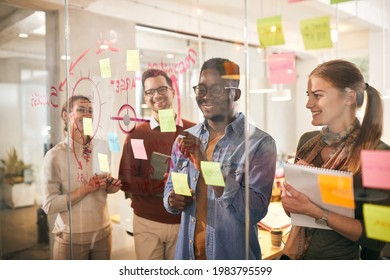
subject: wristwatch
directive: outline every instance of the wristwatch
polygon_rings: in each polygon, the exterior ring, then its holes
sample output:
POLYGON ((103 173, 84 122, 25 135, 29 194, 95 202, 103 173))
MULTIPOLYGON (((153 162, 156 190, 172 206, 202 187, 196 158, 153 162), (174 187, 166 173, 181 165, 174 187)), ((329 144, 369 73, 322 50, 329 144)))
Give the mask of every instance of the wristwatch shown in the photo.
POLYGON ((323 209, 323 214, 321 218, 315 220, 315 223, 319 225, 328 226, 328 217, 329 211, 325 209, 323 209))

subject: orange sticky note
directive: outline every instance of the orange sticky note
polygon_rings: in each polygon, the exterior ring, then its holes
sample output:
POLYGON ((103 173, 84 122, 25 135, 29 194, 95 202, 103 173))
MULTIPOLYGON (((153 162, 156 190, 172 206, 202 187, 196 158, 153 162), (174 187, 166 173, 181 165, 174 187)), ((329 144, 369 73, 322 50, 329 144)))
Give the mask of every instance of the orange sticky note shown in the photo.
POLYGON ((374 239, 382 240, 383 241, 390 242, 390 207, 386 206, 370 204, 363 204, 363 215, 364 221, 367 237, 374 239))
POLYGON ((101 59, 99 62, 100 66, 101 76, 103 78, 109 78, 111 77, 111 73, 110 60, 109 58, 104 58, 106 59, 101 59))
POLYGON ((105 154, 98 153, 99 169, 104 172, 110 173, 109 163, 108 160, 108 156, 105 154))
POLYGON ((350 177, 339 175, 341 176, 324 174, 318 174, 318 181, 320 189, 321 196, 323 203, 325 203, 348 208, 355 208, 353 188, 352 178, 350 177))
POLYGON ((126 67, 127 71, 137 71, 139 68, 139 50, 127 50, 127 52, 126 67))
POLYGON ((202 175, 207 185, 218 186, 224 187, 226 185, 225 184, 221 170, 221 166, 219 162, 215 162, 201 161, 201 165, 202 175))
POLYGON ((144 140, 142 139, 131 139, 131 144, 134 156, 137 159, 147 160, 147 156, 146 151, 144 145, 144 140))
POLYGON ((188 184, 188 175, 183 173, 171 172, 171 175, 174 192, 177 194, 188 196, 191 196, 190 188, 188 184))
POLYGON ((92 119, 90 118, 84 117, 83 120, 83 129, 84 135, 94 136, 93 135, 92 119))

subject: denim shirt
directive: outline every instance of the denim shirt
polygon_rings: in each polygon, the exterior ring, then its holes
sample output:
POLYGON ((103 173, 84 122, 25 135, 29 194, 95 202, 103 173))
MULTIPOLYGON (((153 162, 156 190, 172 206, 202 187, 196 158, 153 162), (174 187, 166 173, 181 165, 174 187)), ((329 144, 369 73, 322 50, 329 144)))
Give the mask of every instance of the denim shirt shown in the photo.
MULTIPOLYGON (((249 231, 249 259, 261 259, 261 252, 259 244, 257 223, 266 215, 271 195, 275 173, 276 159, 276 147, 274 139, 269 135, 254 126, 250 126, 248 138, 248 154, 245 153, 245 128, 243 113, 237 113, 234 121, 226 127, 225 134, 215 146, 211 161, 221 162, 221 169, 225 182, 224 194, 217 198, 212 188, 208 185, 208 204, 206 234, 206 255, 208 260, 227 259, 246 259, 245 238, 245 160, 248 156, 249 168, 249 202, 250 206, 249 231)), ((196 219, 196 200, 181 212, 181 224, 175 254, 175 259, 195 259, 193 242, 194 238, 196 219)), ((200 173, 189 160, 182 155, 178 148, 177 138, 172 149, 171 168, 170 172, 188 173, 188 183, 191 189, 196 190, 200 173)), ((209 135, 204 122, 186 130, 200 139, 205 150, 208 143, 209 135)), ((175 214, 180 214, 169 206, 168 201, 169 194, 173 189, 171 173, 166 183, 164 191, 164 205, 168 212, 175 214)))

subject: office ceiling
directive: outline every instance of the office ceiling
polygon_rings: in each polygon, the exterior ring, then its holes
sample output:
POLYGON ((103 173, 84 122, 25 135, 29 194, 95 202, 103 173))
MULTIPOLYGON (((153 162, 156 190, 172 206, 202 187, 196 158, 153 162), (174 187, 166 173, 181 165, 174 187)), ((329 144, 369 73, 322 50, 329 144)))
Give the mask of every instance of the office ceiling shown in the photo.
MULTIPOLYGON (((195 15, 198 8, 209 16, 201 19, 213 22, 213 17, 208 15, 219 15, 241 21, 246 18, 247 23, 255 24, 257 18, 278 15, 282 15, 283 21, 289 32, 299 32, 299 30, 291 31, 291 26, 296 25, 295 29, 299 28, 297 23, 303 18, 309 18, 330 15, 332 25, 336 25, 340 34, 357 33, 366 33, 370 30, 381 30, 381 25, 380 17, 382 17, 383 0, 363 0, 340 4, 340 9, 335 9, 335 5, 329 5, 329 0, 307 0, 292 4, 289 4, 287 0, 171 0, 117 0, 113 1, 103 0, 67 0, 67 4, 71 7, 87 10, 91 7, 103 7, 115 3, 115 10, 120 11, 125 9, 126 5, 140 5, 165 9, 173 8, 182 11, 192 11, 195 15), (365 13, 369 12, 373 16, 364 18, 365 13), (369 2, 369 6, 360 5, 369 2), (349 9, 341 9, 347 7, 349 9)), ((44 11, 55 10, 63 8, 64 0, 36 0, 32 1, 18 0, 0 0, 0 58, 20 51, 28 56, 43 55, 44 45, 44 15, 33 11, 44 11), (21 32, 30 33, 30 42, 28 47, 17 35, 21 32)), ((355 43, 351 41, 351 46, 345 46, 353 48, 355 43)), ((99 12, 105 14, 104 9, 99 12)), ((141 20, 138 16, 137 22, 141 20)), ((129 18, 132 13, 128 13, 129 18)))

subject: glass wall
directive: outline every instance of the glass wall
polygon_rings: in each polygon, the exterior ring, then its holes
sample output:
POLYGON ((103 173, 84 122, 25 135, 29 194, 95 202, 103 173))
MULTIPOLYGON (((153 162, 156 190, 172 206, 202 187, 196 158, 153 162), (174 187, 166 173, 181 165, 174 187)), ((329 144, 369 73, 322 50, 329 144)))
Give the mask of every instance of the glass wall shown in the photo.
MULTIPOLYGON (((386 64, 380 59, 382 52, 373 51, 373 47, 385 50, 388 42, 388 19, 381 21, 370 16, 365 19, 361 14, 367 1, 353 7, 348 4, 331 5, 322 1, 256 1, 249 0, 193 1, 110 1, 106 0, 66 1, 60 4, 56 1, 36 1, 32 4, 27 1, 0 1, 0 26, 0 107, 1 121, 0 156, 2 163, 0 198, 0 253, 3 259, 52 259, 53 230, 65 229, 75 241, 80 233, 95 217, 91 213, 91 203, 84 205, 86 212, 79 208, 79 198, 68 204, 65 200, 60 204, 46 204, 47 216, 39 211, 44 200, 41 186, 56 180, 55 175, 76 184, 87 182, 97 173, 104 172, 118 179, 127 134, 132 134, 135 128, 151 121, 152 111, 145 98, 142 75, 147 69, 161 69, 170 77, 176 94, 173 100, 173 112, 176 117, 198 123, 205 121, 203 115, 196 102, 193 86, 198 85, 200 69, 204 61, 216 57, 226 58, 240 65, 241 74, 239 86, 241 95, 234 108, 245 115, 245 140, 249 137, 246 124, 250 123, 271 135, 275 140, 277 152, 276 173, 289 156, 293 155, 300 135, 306 131, 317 129, 311 125, 311 114, 305 107, 307 74, 320 62, 333 58, 344 58, 356 62, 364 71, 367 80, 386 92, 390 85, 379 72, 386 72, 386 64), (91 157, 92 166, 76 155, 77 145, 64 132, 71 133, 75 120, 71 116, 73 108, 61 107, 71 97, 80 95, 89 99, 94 112, 78 123, 78 130, 89 131, 89 139, 106 142, 108 148, 91 157), (314 17, 329 16, 332 30, 339 36, 330 47, 311 50, 305 49, 299 27, 300 20, 307 19, 309 14, 314 17), (260 44, 257 20, 282 15, 284 43, 266 46, 260 44), (269 62, 274 54, 292 54, 293 81, 270 83, 271 68, 269 62), (66 153, 52 160, 47 167, 62 166, 66 172, 49 173, 44 167, 44 154, 60 143, 66 148, 66 153), (79 211, 70 216, 64 205, 79 211), (28 255, 33 249, 42 253, 38 255, 28 255), (40 218, 47 219, 48 231, 40 218), (356 22, 350 20, 351 15, 356 15, 356 22)), ((125 193, 120 191, 96 197, 104 215, 108 215, 112 240, 111 259, 136 259, 133 232, 133 210, 125 193)), ((246 196, 249 192, 250 178, 244 177, 240 180, 246 196)), ((384 140, 390 143, 389 126, 385 120, 384 140)), ((388 7, 381 12, 381 2, 371 8, 380 17, 388 7)), ((74 189, 65 184, 60 186, 63 194, 70 194, 74 189)), ((249 227, 241 239, 248 241, 249 227)), ((80 142, 80 149, 86 149, 87 143, 80 142)), ((247 213, 243 222, 248 226, 249 218, 247 213)), ((106 226, 108 221, 104 217, 99 219, 106 226)), ((386 115, 389 104, 384 99, 386 115)), ((278 180, 284 174, 275 174, 278 180)), ((87 115, 89 108, 82 108, 87 115)))

